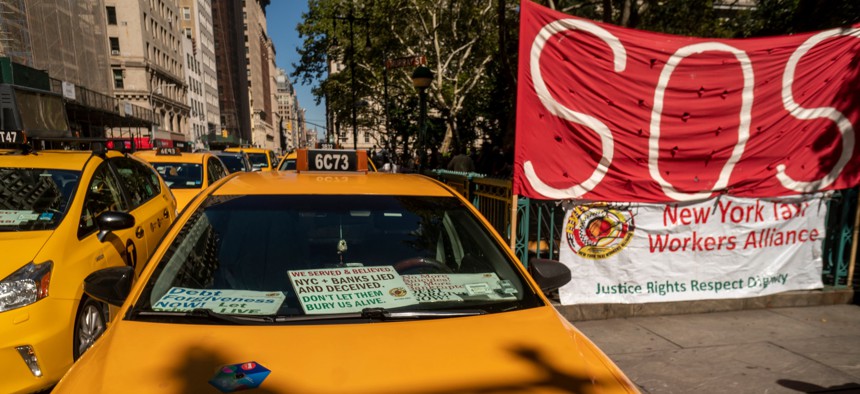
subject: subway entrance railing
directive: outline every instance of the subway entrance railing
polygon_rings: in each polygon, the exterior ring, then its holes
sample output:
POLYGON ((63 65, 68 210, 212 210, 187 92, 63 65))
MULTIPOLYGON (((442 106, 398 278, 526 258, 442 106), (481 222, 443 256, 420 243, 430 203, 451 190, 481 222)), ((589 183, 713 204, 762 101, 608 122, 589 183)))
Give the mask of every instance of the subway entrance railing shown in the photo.
MULTIPOLYGON (((538 200, 514 196, 512 192, 512 180, 492 178, 476 173, 467 173, 442 170, 434 170, 426 174, 448 185, 461 194, 476 207, 502 237, 507 240, 523 264, 527 266, 530 257, 558 259, 559 248, 563 243, 563 225, 565 210, 561 200, 538 200)), ((854 263, 857 257, 857 241, 860 218, 857 211, 858 203, 858 188, 836 191, 829 201, 826 225, 826 236, 823 243, 823 272, 822 277, 824 285, 839 288, 851 287, 855 276, 854 263)))

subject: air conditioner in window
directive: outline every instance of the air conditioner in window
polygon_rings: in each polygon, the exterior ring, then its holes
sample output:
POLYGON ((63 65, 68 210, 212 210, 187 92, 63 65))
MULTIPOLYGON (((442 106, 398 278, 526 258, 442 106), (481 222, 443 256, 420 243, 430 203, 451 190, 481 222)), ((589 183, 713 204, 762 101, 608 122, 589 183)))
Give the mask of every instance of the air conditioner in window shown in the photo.
POLYGON ((120 55, 120 51, 118 50, 111 50, 111 55, 115 56, 119 56, 120 55))

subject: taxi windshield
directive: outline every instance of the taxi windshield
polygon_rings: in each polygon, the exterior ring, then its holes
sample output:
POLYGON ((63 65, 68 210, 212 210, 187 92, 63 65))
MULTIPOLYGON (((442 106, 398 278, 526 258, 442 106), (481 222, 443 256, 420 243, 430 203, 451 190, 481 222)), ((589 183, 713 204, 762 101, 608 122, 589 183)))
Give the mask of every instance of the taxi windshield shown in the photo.
POLYGON ((166 314, 208 310, 217 314, 301 317, 357 313, 376 308, 387 310, 437 312, 469 309, 489 313, 536 306, 541 304, 501 246, 478 219, 455 197, 365 195, 251 195, 247 196, 211 196, 197 211, 193 212, 162 258, 134 307, 133 320, 157 312, 166 314))
POLYGON ((65 216, 80 178, 80 172, 74 171, 47 169, 7 168, 0 168, 0 231, 24 231, 47 230, 56 228, 65 216))
POLYGON ((188 189, 201 188, 203 183, 202 174, 202 165, 191 163, 151 163, 164 180, 167 185, 172 189, 188 189))
POLYGON ((285 159, 282 163, 279 169, 279 170, 284 171, 295 170, 296 168, 296 160, 294 159, 285 159))
POLYGON ((263 153, 248 153, 249 160, 251 164, 254 168, 265 168, 269 166, 268 162, 268 158, 267 154, 263 153))
POLYGON ((239 154, 234 155, 230 154, 226 155, 219 155, 218 156, 227 167, 230 172, 241 172, 246 171, 245 163, 242 156, 238 155, 239 154))

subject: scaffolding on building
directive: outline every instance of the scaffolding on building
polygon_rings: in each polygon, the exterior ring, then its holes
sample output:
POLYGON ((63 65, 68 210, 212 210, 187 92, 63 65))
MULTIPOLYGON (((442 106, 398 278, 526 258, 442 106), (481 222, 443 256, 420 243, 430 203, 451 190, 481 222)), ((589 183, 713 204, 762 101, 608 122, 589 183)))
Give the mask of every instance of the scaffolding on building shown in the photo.
POLYGON ((26 8, 24 0, 0 0, 0 55, 4 55, 10 58, 15 62, 29 66, 33 65, 32 51, 30 43, 30 38, 26 16, 26 8))

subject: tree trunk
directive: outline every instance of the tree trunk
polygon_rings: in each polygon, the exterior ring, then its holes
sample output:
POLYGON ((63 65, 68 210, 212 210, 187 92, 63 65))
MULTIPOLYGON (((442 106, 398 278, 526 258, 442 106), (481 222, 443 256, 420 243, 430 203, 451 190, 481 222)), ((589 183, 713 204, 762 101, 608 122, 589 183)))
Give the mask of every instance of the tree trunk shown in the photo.
POLYGON ((610 0, 603 0, 603 22, 608 23, 612 23, 612 1, 610 0))

